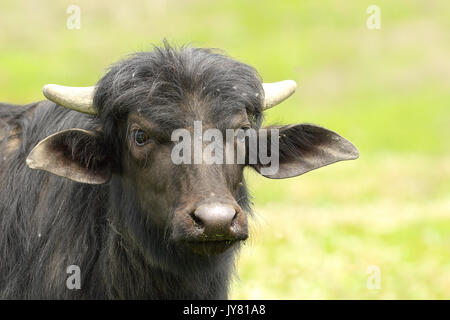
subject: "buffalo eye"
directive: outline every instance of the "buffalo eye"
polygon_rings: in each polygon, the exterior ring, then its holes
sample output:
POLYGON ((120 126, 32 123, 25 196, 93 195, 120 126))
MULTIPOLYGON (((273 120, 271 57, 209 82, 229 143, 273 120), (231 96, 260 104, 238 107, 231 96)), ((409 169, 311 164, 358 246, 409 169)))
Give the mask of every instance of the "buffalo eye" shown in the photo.
POLYGON ((247 130, 251 129, 251 126, 247 125, 245 126, 241 126, 243 127, 239 128, 237 135, 237 140, 238 138, 239 142, 244 143, 245 141, 245 134, 247 130))
POLYGON ((134 131, 134 140, 136 145, 138 146, 142 146, 146 144, 149 140, 149 137, 147 133, 140 129, 138 129, 134 131))

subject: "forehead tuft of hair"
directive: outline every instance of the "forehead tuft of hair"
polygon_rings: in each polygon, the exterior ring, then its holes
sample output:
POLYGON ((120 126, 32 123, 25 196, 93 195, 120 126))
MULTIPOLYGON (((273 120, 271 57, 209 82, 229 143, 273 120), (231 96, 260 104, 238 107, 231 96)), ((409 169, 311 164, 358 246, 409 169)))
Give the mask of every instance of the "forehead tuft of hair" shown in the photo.
POLYGON ((94 102, 98 110, 99 118, 103 120, 112 119, 124 119, 131 112, 137 112, 142 113, 161 125, 170 128, 183 126, 183 121, 188 117, 190 112, 195 114, 197 108, 208 109, 217 121, 231 116, 240 110, 246 110, 252 125, 260 127, 262 120, 262 107, 264 95, 260 77, 254 68, 230 58, 216 50, 183 46, 176 48, 171 46, 165 41, 163 45, 159 47, 155 46, 152 51, 136 53, 113 65, 97 84, 94 102))

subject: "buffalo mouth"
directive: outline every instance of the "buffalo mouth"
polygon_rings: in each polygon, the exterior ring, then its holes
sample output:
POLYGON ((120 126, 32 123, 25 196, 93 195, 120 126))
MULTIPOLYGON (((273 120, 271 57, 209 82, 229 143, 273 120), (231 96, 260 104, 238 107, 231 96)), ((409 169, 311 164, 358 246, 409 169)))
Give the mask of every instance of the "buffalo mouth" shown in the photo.
POLYGON ((185 243, 190 250, 197 254, 202 255, 216 255, 220 254, 224 252, 235 245, 235 244, 241 240, 218 240, 214 241, 186 241, 185 243))

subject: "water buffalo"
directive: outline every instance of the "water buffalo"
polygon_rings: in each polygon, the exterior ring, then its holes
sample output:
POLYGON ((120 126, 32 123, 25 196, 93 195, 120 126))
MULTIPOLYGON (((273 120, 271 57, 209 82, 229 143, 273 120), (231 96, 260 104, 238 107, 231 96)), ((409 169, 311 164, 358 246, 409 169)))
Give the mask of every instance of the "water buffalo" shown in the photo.
MULTIPOLYGON (((0 176, 0 298, 7 299, 220 299, 227 298, 230 277, 233 273, 235 256, 241 244, 248 236, 247 220, 251 213, 249 196, 243 176, 244 167, 249 167, 270 178, 293 177, 338 161, 358 158, 358 151, 350 142, 330 130, 310 124, 279 126, 257 142, 258 146, 278 144, 276 150, 271 149, 270 156, 276 156, 279 164, 275 173, 269 174, 263 171, 269 165, 258 157, 252 164, 247 154, 251 135, 244 135, 242 140, 231 143, 231 149, 245 156, 245 163, 173 163, 174 140, 171 134, 178 129, 194 132, 194 121, 200 121, 204 130, 215 128, 221 132, 230 129, 260 133, 264 110, 280 103, 295 91, 295 82, 291 81, 263 84, 255 69, 214 50, 188 47, 172 47, 166 43, 150 51, 137 53, 113 65, 95 86, 79 88, 48 85, 43 88, 47 100, 21 106, 0 104, 1 151, 0 176)), ((201 148, 208 146, 206 141, 200 141, 201 148)))

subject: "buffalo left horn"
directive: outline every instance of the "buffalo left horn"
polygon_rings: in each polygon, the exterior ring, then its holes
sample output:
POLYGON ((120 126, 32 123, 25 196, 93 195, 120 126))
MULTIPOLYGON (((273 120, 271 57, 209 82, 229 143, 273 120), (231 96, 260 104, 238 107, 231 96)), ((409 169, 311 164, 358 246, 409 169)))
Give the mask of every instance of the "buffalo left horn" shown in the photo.
POLYGON ((93 99, 95 90, 95 86, 87 87, 70 87, 62 86, 54 84, 48 84, 43 87, 43 93, 46 98, 54 102, 63 107, 87 114, 93 115, 97 114, 97 111, 93 104, 93 99))
POLYGON ((265 95, 264 104, 263 110, 266 110, 277 105, 292 95, 295 91, 297 86, 295 81, 291 80, 285 80, 280 82, 268 83, 263 83, 263 87, 265 95))

